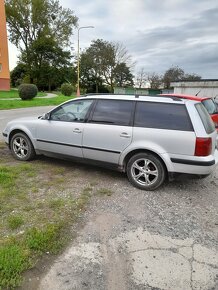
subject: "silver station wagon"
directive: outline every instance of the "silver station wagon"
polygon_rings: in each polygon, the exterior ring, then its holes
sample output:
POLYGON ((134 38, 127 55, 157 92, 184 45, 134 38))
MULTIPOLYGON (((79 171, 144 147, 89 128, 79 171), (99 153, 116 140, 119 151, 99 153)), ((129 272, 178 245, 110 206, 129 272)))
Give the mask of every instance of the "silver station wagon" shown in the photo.
POLYGON ((176 174, 187 174, 201 176, 206 176, 213 171, 218 161, 217 142, 217 134, 213 123, 208 113, 202 104, 198 101, 181 99, 176 97, 121 95, 89 95, 65 102, 44 115, 37 118, 32 117, 19 119, 9 122, 3 132, 4 139, 16 159, 25 161, 33 159, 37 153, 60 158, 72 157, 87 162, 91 162, 97 165, 107 165, 127 173, 129 181, 138 188, 146 190, 153 190, 157 188, 167 179, 171 180, 176 174))

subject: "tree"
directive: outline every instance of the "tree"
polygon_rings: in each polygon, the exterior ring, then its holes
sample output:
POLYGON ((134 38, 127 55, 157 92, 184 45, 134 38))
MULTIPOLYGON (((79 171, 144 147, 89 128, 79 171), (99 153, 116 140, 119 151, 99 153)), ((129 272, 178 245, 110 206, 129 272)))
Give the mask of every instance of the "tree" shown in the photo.
POLYGON ((184 80, 191 81, 200 80, 201 79, 201 75, 200 77, 199 75, 194 73, 192 74, 190 74, 186 73, 183 79, 184 80))
POLYGON ((137 88, 141 88, 145 86, 147 81, 147 76, 145 71, 144 68, 142 68, 137 72, 135 84, 137 88))
POLYGON ((182 79, 184 76, 184 70, 178 67, 179 66, 174 66, 173 68, 173 66, 167 70, 164 75, 163 78, 164 87, 167 89, 171 88, 170 87, 170 83, 174 81, 178 81, 182 79))
POLYGON ((193 73, 194 74, 185 74, 184 70, 180 68, 177 66, 172 67, 168 69, 165 73, 163 77, 163 81, 165 88, 169 89, 170 87, 170 83, 174 81, 189 80, 199 80, 202 78, 198 75, 193 73))
POLYGON ((70 43, 70 37, 73 31, 73 29, 77 24, 78 19, 77 18, 70 9, 66 9, 61 7, 58 0, 6 0, 5 3, 8 27, 9 27, 9 40, 17 46, 21 53, 21 60, 26 66, 26 70, 32 83, 35 77, 37 77, 38 71, 42 66, 42 64, 48 63, 48 60, 53 60, 58 56, 60 58, 61 54, 65 58, 64 63, 67 56, 69 60, 70 55, 69 51, 65 53, 63 47, 67 47, 70 43))
POLYGON ((10 75, 11 83, 12 87, 16 87, 20 85, 22 81, 22 80, 26 74, 26 67, 24 63, 20 63, 11 71, 10 75))
POLYGON ((105 41, 101 39, 97 39, 91 43, 90 47, 84 51, 81 55, 81 81, 84 82, 84 80, 89 81, 89 79, 95 80, 96 84, 96 92, 98 92, 98 86, 102 84, 108 85, 112 92, 116 83, 117 73, 119 69, 125 65, 125 69, 129 68, 130 71, 131 62, 130 57, 127 51, 121 44, 105 41))
POLYGON ((129 67, 125 64, 127 63, 118 63, 114 70, 114 83, 116 86, 123 87, 130 86, 131 88, 134 84, 133 80, 133 76, 131 72, 129 67))
POLYGON ((153 89, 159 89, 162 83, 162 76, 161 76, 158 74, 154 72, 150 73, 147 74, 147 79, 150 84, 150 88, 153 89))

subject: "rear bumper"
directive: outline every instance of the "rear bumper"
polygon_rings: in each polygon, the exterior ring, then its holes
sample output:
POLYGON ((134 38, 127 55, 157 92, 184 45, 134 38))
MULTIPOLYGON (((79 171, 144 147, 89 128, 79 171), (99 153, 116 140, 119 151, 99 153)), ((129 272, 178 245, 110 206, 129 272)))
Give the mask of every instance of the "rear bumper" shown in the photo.
POLYGON ((170 172, 169 171, 168 176, 169 181, 178 180, 195 179, 202 179, 207 177, 211 175, 209 174, 202 175, 196 174, 190 174, 182 173, 174 172, 170 172))
POLYGON ((182 174, 180 173, 195 175, 208 175, 212 173, 215 169, 218 163, 218 151, 216 150, 215 149, 214 155, 203 157, 190 156, 178 155, 171 154, 170 156, 167 154, 163 154, 163 158, 166 162, 167 168, 169 173, 177 173, 182 174))
POLYGON ((216 164, 215 159, 209 161, 205 161, 191 160, 176 158, 171 158, 171 162, 174 163, 186 165, 201 166, 207 166, 205 167, 211 166, 216 164))

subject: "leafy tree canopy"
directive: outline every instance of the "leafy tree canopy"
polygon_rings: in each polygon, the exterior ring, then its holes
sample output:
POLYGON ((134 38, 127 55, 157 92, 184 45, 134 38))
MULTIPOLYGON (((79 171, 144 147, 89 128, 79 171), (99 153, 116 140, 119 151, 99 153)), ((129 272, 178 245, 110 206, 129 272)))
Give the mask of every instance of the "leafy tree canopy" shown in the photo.
POLYGON ((104 85, 108 85, 112 93, 115 85, 123 84, 122 86, 133 83, 133 76, 130 71, 131 64, 131 60, 130 56, 125 48, 120 43, 116 43, 105 41, 101 39, 93 40, 90 47, 85 50, 81 55, 81 80, 82 84, 88 84, 91 79, 93 88, 93 81, 95 82, 96 92, 98 92, 98 87, 104 85))
POLYGON ((7 21, 9 29, 9 35, 10 41, 18 47, 22 47, 24 46, 27 50, 32 44, 32 43, 42 37, 52 37, 60 44, 65 45, 69 44, 69 39, 73 31, 74 26, 77 25, 78 18, 74 15, 72 11, 69 9, 64 8, 60 5, 58 0, 6 0, 5 2, 7 21))
POLYGON ((43 83, 43 87, 47 82, 49 89, 53 83, 54 84, 60 70, 66 70, 67 67, 72 66, 70 62, 71 58, 71 54, 69 50, 65 49, 70 46, 70 37, 77 24, 78 19, 70 9, 66 9, 61 6, 60 5, 58 0, 6 0, 5 2, 7 21, 9 29, 9 40, 16 45, 20 51, 20 63, 24 64, 26 73, 31 81, 29 82, 35 82, 39 87, 39 83, 43 83))
POLYGON ((199 75, 195 74, 186 74, 184 71, 184 70, 177 66, 173 66, 167 70, 164 75, 163 78, 164 87, 168 89, 170 88, 170 83, 174 81, 187 80, 200 80, 201 78, 199 75))

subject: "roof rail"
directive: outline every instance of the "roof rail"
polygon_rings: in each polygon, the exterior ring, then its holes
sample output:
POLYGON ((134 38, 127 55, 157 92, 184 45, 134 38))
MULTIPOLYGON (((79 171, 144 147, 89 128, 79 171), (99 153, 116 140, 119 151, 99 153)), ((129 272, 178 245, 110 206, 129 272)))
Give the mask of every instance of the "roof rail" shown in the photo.
MULTIPOLYGON (((183 99, 177 96, 157 95, 143 95, 135 94, 135 98, 137 98, 137 99, 141 97, 163 97, 171 99, 175 101, 182 101, 183 99)), ((128 96, 128 94, 122 94, 106 93, 91 93, 87 94, 81 95, 81 97, 98 96, 114 96, 112 95, 117 96, 115 95, 120 96, 128 96)), ((130 96, 134 96, 134 94, 129 94, 130 96)))

